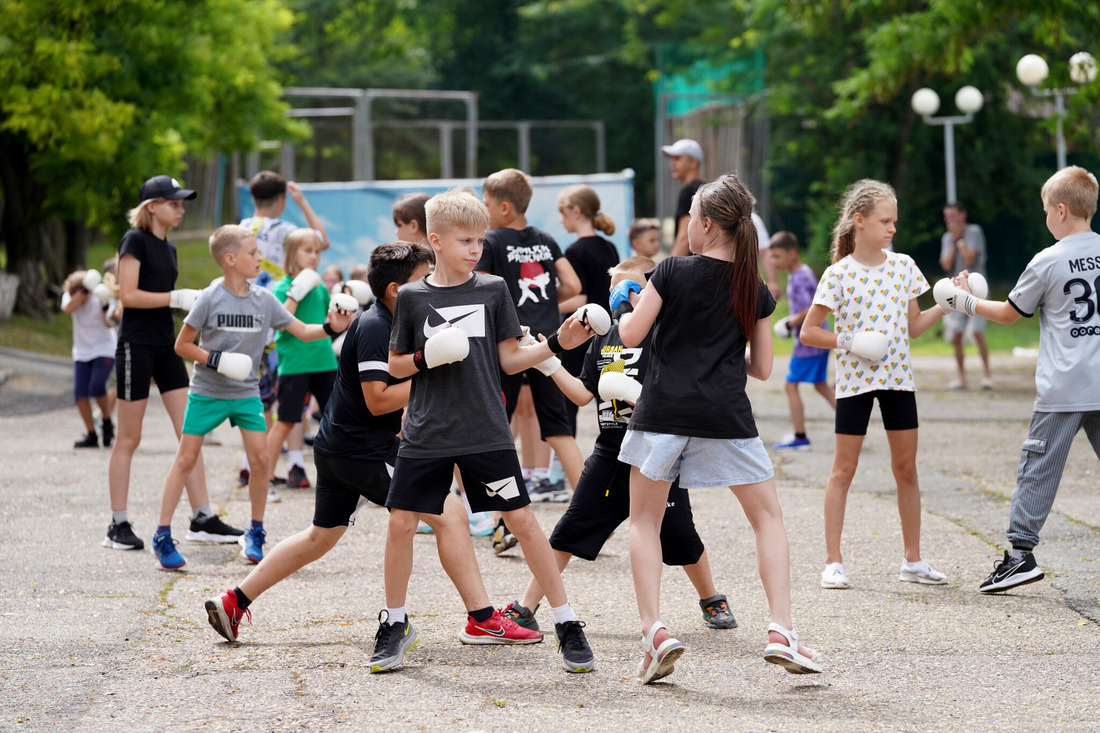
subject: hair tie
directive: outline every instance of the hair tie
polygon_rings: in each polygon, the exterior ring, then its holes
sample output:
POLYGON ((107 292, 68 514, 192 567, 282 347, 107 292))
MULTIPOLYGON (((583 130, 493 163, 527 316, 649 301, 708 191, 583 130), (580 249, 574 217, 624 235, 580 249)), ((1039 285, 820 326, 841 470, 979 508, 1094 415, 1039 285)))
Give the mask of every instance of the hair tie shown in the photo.
POLYGON ((746 215, 744 215, 739 218, 739 222, 741 222, 748 218, 748 216, 746 215))

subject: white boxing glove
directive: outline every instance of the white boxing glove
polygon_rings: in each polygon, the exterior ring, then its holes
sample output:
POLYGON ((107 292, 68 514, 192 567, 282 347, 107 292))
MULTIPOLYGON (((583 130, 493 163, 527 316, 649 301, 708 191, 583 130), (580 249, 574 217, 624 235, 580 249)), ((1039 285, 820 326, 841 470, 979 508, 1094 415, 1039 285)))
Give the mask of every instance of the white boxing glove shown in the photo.
POLYGON ((191 289, 179 289, 170 291, 170 296, 169 307, 186 311, 190 311, 203 291, 191 289))
POLYGON ((932 292, 937 304, 945 314, 954 311, 960 311, 965 313, 969 316, 974 316, 977 300, 975 296, 965 292, 954 286, 950 279, 945 278, 936 282, 932 292))
POLYGON ((96 269, 88 269, 81 283, 85 290, 92 292, 102 281, 102 276, 96 269))
MULTIPOLYGON (((533 366, 545 376, 552 376, 561 366, 561 361, 556 356, 552 356, 533 366)), ((529 327, 525 326, 521 326, 524 335, 518 340, 519 346, 525 346, 536 345, 540 342, 530 333, 529 327)))
POLYGON ((234 352, 210 351, 205 365, 232 379, 240 381, 246 380, 253 372, 253 365, 252 358, 246 354, 234 352))
POLYGON ((969 273, 967 283, 973 295, 979 299, 987 299, 989 291, 988 283, 985 277, 979 273, 969 273))
POLYGON ((103 308, 107 307, 111 299, 111 295, 110 288, 104 283, 101 282, 94 286, 91 291, 100 303, 103 308))
POLYGON ((890 340, 887 335, 876 331, 857 332, 847 331, 837 335, 837 348, 848 351, 859 357, 874 361, 881 361, 888 353, 890 340))
POLYGON ((439 366, 464 360, 469 355, 469 343, 468 336, 458 327, 452 326, 439 331, 428 338, 422 349, 413 353, 415 367, 421 371, 439 366))
POLYGON ((609 330, 611 326, 611 318, 606 309, 599 305, 594 303, 588 303, 577 309, 573 315, 578 320, 586 324, 598 335, 605 335, 609 330))
POLYGON ((641 393, 643 384, 621 372, 609 372, 601 374, 598 384, 598 391, 601 398, 607 400, 616 400, 635 404, 641 393))
POLYGON ((778 320, 773 328, 774 333, 777 338, 786 339, 791 338, 793 332, 790 327, 789 322, 790 318, 789 317, 778 320))
POLYGON ((342 347, 346 336, 346 332, 340 334, 332 340, 332 347, 334 354, 338 357, 341 355, 342 347))
POLYGON ((314 269, 306 268, 301 271, 292 281, 287 291, 287 297, 296 301, 301 302, 311 290, 321 283, 321 277, 314 269))
POLYGON ((334 295, 340 293, 347 293, 354 297, 360 305, 364 306, 369 305, 372 300, 372 293, 369 285, 361 280, 348 280, 335 284, 330 292, 334 295))
POLYGON ((331 296, 328 312, 334 312, 340 310, 346 313, 358 313, 359 303, 352 295, 344 293, 337 293, 331 296))

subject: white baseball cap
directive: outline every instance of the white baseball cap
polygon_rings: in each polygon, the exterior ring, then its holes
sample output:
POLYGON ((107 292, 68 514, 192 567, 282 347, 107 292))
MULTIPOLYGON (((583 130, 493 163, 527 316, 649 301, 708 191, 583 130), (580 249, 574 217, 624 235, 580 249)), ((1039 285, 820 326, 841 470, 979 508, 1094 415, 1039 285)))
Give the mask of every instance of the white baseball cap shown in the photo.
POLYGON ((670 145, 662 146, 661 150, 664 155, 669 156, 687 155, 695 159, 701 163, 703 160, 703 152, 699 143, 692 139, 680 139, 670 145))

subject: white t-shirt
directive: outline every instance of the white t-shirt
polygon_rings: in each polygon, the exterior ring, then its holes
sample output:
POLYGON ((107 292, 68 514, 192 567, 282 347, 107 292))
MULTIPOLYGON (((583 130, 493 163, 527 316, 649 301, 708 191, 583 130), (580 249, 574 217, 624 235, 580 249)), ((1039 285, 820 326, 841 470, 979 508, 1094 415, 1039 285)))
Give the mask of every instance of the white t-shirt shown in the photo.
POLYGON ((764 250, 770 247, 770 236, 763 220, 754 210, 751 215, 754 224, 757 230, 758 238, 758 246, 760 250, 764 250))
POLYGON ((876 390, 916 391, 910 361, 908 310, 910 300, 929 290, 929 285, 911 257, 887 250, 885 262, 877 267, 868 267, 848 256, 826 269, 819 282, 813 303, 822 305, 834 313, 835 333, 877 331, 891 337, 890 351, 884 360, 876 362, 861 358, 847 351, 836 350, 836 398, 844 398, 876 390))
POLYGON ((1040 323, 1040 346, 1036 369, 1036 398, 1034 410, 1038 412, 1075 412, 1100 410, 1100 235, 1089 232, 1067 237, 1037 254, 1027 266, 1009 295, 1008 302, 1024 316, 1031 317, 1038 307, 1040 323))
MULTIPOLYGON (((73 327, 73 343, 72 356, 75 361, 85 362, 104 357, 114 358, 116 353, 117 339, 117 332, 105 324, 103 310, 97 297, 89 297, 86 302, 72 313, 73 327)), ((70 293, 64 292, 60 306, 64 309, 72 299, 70 293)))

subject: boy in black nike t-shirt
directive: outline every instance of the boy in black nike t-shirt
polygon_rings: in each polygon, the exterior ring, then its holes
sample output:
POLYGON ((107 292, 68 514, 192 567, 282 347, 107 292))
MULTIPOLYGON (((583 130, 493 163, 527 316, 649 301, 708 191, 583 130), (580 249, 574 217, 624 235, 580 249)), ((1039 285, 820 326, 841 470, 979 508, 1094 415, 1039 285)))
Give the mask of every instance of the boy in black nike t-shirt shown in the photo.
MULTIPOLYGON (((590 334, 585 325, 571 317, 548 342, 521 347, 517 339, 523 335, 508 288, 502 278, 473 272, 481 256, 489 215, 484 205, 470 194, 454 191, 434 196, 426 205, 428 237, 437 257, 436 269, 428 278, 401 287, 396 298, 388 370, 394 378, 413 377, 402 439, 386 505, 391 509, 386 543, 385 568, 386 603, 371 664, 372 672, 398 667, 415 634, 405 609, 418 513, 439 514, 447 497, 455 464, 459 469, 473 511, 501 510, 550 600, 565 669, 573 673, 593 670, 593 657, 581 624, 572 610, 548 543, 530 507, 500 391, 499 370, 515 374, 550 359, 556 351, 581 345, 590 334)), ((541 640, 541 635, 517 626, 488 605, 472 610, 460 639, 467 644, 502 643, 528 643, 541 640)))

